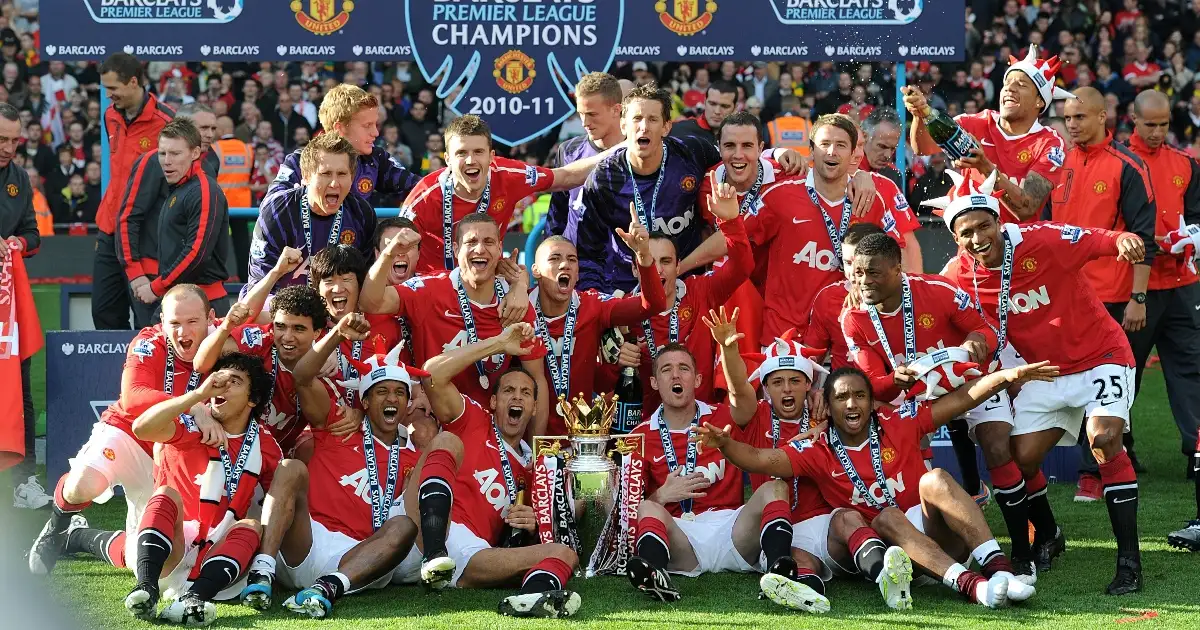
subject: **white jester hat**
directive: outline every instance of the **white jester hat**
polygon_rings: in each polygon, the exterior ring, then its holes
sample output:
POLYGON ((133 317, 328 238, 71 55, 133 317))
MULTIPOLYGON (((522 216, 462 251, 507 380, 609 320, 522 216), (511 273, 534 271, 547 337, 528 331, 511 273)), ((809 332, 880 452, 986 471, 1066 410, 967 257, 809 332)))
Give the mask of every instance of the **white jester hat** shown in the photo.
POLYGON ((362 361, 358 361, 348 358, 349 363, 354 367, 358 374, 358 378, 338 381, 338 384, 348 389, 356 389, 360 400, 364 399, 368 390, 375 384, 386 381, 396 381, 404 383, 408 386, 410 394, 414 385, 419 384, 420 378, 430 376, 426 372, 410 366, 406 366, 398 359, 404 344, 398 344, 386 354, 375 354, 362 361))
POLYGON ((807 356, 813 351, 806 348, 800 343, 792 339, 795 329, 785 332, 783 337, 777 339, 766 348, 762 361, 749 377, 750 382, 764 381, 771 373, 781 370, 798 370, 807 376, 811 385, 815 387, 821 386, 828 371, 807 356))
POLYGON ((1009 60, 1010 64, 1004 75, 1016 71, 1024 72, 1033 82, 1044 103, 1042 115, 1048 111, 1054 99, 1060 99, 1075 98, 1075 95, 1055 85, 1056 76, 1061 64, 1056 55, 1044 60, 1038 58, 1038 45, 1031 44, 1025 58, 1020 60, 1010 56, 1009 60))
POLYGON ((987 210, 999 219, 1000 213, 999 199, 1003 193, 994 190, 998 172, 994 170, 978 187, 971 178, 966 178, 954 170, 947 169, 946 172, 954 183, 946 196, 924 201, 920 205, 934 207, 934 214, 942 216, 948 228, 953 232, 953 223, 958 216, 969 210, 987 210))

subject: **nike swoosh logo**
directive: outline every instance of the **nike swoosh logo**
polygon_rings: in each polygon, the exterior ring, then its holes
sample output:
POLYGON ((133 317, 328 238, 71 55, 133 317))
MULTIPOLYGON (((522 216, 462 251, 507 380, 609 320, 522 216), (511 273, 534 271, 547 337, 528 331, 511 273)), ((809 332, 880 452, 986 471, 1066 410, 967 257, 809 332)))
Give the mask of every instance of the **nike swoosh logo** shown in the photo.
POLYGON ((223 569, 227 574, 230 581, 231 582, 232 582, 235 576, 233 574, 232 570, 228 567, 223 567, 223 569))
POLYGON ((1018 501, 1016 502, 1010 503, 1006 502, 1006 506, 1013 507, 1020 505, 1023 501, 1018 501))
POLYGON ((1113 503, 1118 504, 1124 503, 1135 500, 1136 497, 1128 497, 1130 498, 1122 499, 1115 499, 1114 498, 1113 503))
POLYGON ((840 472, 831 471, 831 476, 834 478, 843 477, 847 475, 847 473, 843 471, 843 472, 838 473, 840 472))
POLYGON ((793 225, 794 224, 802 224, 810 221, 811 220, 805 219, 800 219, 792 218, 793 225))
POLYGON ((1200 305, 1197 305, 1195 308, 1195 310, 1200 310, 1200 305))
POLYGON ((985 146, 995 146, 994 143, 990 142, 985 139, 980 139, 980 143, 985 146))
POLYGON ((984 406, 984 411, 989 411, 997 409, 1001 408, 1000 407, 1000 405, 997 405, 993 406, 984 406))
POLYGON ((665 454, 664 455, 658 456, 653 459, 654 463, 658 463, 664 461, 666 457, 665 454))
POLYGON ((484 442, 488 448, 499 451, 500 449, 495 445, 489 441, 484 442))
POLYGON ((150 547, 155 547, 161 549, 166 550, 166 547, 158 544, 147 541, 142 541, 140 545, 150 547))
POLYGON ((462 314, 458 312, 453 312, 449 310, 445 310, 445 316, 459 319, 463 319, 462 314))

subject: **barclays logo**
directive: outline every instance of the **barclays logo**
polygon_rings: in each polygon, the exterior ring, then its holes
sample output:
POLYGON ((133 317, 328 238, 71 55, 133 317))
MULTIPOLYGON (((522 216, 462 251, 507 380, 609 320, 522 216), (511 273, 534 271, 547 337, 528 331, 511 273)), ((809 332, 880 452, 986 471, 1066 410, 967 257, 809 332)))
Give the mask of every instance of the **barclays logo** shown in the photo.
POLYGON ((82 0, 93 20, 98 23, 190 23, 221 24, 230 22, 238 17, 243 11, 245 0, 82 0))

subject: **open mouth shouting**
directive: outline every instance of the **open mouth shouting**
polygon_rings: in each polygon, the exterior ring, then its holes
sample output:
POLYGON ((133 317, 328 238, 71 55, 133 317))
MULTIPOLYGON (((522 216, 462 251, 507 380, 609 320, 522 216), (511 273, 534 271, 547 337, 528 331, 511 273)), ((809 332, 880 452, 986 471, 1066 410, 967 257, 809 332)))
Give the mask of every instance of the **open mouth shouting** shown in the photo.
POLYGON ((348 297, 340 295, 332 296, 329 301, 329 306, 335 315, 344 315, 347 311, 348 297))
POLYGON ((638 136, 636 139, 636 143, 640 149, 645 150, 649 149, 651 145, 651 141, 649 137, 645 136, 638 136))
POLYGON ((853 410, 846 412, 843 418, 846 429, 852 433, 857 433, 864 425, 866 421, 866 415, 857 410, 853 410))
POLYGON ((671 385, 670 390, 674 395, 679 396, 683 395, 684 389, 682 383, 675 383, 671 385))
POLYGON ((469 265, 473 272, 477 274, 481 274, 485 272, 490 261, 486 256, 474 256, 469 259, 469 265))
POLYGON ((507 409, 504 417, 506 424, 513 427, 518 427, 522 421, 525 409, 523 405, 519 403, 510 403, 507 409))
POLYGON ((407 277, 409 265, 407 260, 396 260, 392 266, 392 274, 396 277, 407 277))
POLYGON ((341 202, 340 195, 335 192, 326 192, 322 198, 324 207, 328 210, 333 210, 339 207, 341 202))
POLYGON ((400 417, 400 410, 398 406, 394 405, 387 405, 382 408, 384 422, 390 427, 398 424, 400 417))
POLYGON ((791 395, 785 395, 780 398, 779 404, 780 406, 780 411, 787 413, 794 412, 797 407, 797 400, 795 396, 791 395))
POLYGON ((475 188, 475 185, 480 182, 482 175, 482 169, 478 166, 473 165, 464 167, 463 172, 464 177, 465 177, 470 188, 475 188))
POLYGON ((972 243, 970 246, 971 252, 976 255, 985 256, 992 250, 992 243, 990 240, 977 243, 972 243))
POLYGON ((732 175, 739 180, 743 178, 747 171, 750 163, 743 161, 734 161, 729 163, 729 169, 732 175))

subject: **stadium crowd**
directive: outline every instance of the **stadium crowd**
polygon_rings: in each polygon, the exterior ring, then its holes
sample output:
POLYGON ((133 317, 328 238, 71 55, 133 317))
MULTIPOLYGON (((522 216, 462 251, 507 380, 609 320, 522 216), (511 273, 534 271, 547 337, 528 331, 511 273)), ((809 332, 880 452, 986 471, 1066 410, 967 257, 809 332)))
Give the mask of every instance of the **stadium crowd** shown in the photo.
MULTIPOLYGON (((20 222, 4 255, 36 253, 38 238, 98 229, 92 320, 101 329, 141 328, 129 348, 120 400, 107 410, 68 472, 47 492, 26 463, 13 503, 53 510, 28 555, 31 572, 49 574, 62 554, 89 553, 137 576, 124 605, 138 618, 208 625, 225 599, 267 610, 280 580, 292 612, 324 618, 347 593, 399 583, 476 588, 517 587, 498 610, 516 616, 571 616, 582 603, 566 584, 582 560, 564 541, 542 542, 534 510, 516 499, 534 469, 527 438, 566 431, 556 396, 612 391, 624 374, 634 374, 644 398, 628 432, 644 435, 647 489, 636 510, 636 544, 626 572, 635 588, 662 602, 681 598, 669 575, 755 571, 765 597, 787 608, 827 613, 826 582, 854 575, 878 584, 885 606, 911 608, 913 572, 923 572, 974 603, 993 608, 1026 601, 1067 544, 1046 494, 1042 461, 1056 444, 1079 443, 1085 456, 1076 500, 1105 503, 1118 549, 1110 596, 1144 588, 1137 525, 1138 483, 1129 412, 1152 348, 1159 349, 1189 477, 1196 476, 1200 369, 1195 223, 1200 219, 1200 6, 1158 2, 969 2, 966 64, 910 63, 903 105, 912 124, 902 129, 895 106, 895 68, 888 63, 627 63, 581 78, 574 93, 579 113, 542 139, 512 148, 494 146, 486 120, 453 113, 410 63, 148 63, 119 52, 100 63, 47 62, 38 56, 36 0, 1 3, 0 166, 27 173, 36 223, 20 222), (90 529, 81 512, 113 485, 123 485, 129 513, 124 531, 90 529), (929 275, 915 232, 948 228, 960 251, 929 275), (503 255, 503 234, 532 228, 544 213, 548 234, 531 261, 503 255), (964 478, 932 468, 927 436, 948 425, 964 478), (994 497, 1013 545, 1003 552, 980 510, 994 497), (113 180, 100 192, 101 119, 109 136, 113 180), (942 112, 971 134, 970 147, 942 136, 942 112), (243 224, 228 209, 256 206, 260 216, 243 224), (992 485, 980 481, 975 446, 981 448, 992 485), (241 275, 241 295, 226 295, 225 283, 241 275), (903 177, 893 164, 896 150, 908 152, 903 177), (400 218, 377 218, 383 207, 401 207, 400 218), (100 88, 114 104, 101 112, 100 88)), ((1200 513, 1170 544, 1200 551, 1200 513)))

